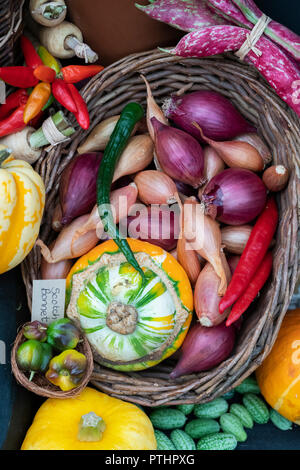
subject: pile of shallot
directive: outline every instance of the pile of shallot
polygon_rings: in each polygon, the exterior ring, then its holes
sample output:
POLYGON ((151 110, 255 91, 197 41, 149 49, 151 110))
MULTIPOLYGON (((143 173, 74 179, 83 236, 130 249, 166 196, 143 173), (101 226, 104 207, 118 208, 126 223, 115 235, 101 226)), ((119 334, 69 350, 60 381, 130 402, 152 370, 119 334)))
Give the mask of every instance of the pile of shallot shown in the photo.
MULTIPOLYGON (((143 77, 147 90, 147 119, 136 128, 117 165, 111 195, 111 203, 115 220, 128 237, 140 239, 158 245, 173 255, 186 271, 194 290, 195 320, 184 341, 178 363, 171 374, 172 378, 210 369, 224 361, 232 352, 241 321, 228 321, 232 306, 220 308, 220 304, 240 263, 256 222, 267 206, 270 194, 283 189, 289 178, 288 170, 281 165, 272 165, 272 156, 267 145, 229 100, 217 92, 203 90, 169 96, 161 107, 155 102, 148 81, 143 77)), ((41 272, 44 279, 65 277, 73 262, 106 238, 96 205, 96 179, 102 155, 119 116, 115 116, 100 122, 78 149, 78 154, 66 167, 61 178, 59 196, 53 215, 52 227, 59 235, 49 248, 39 239, 37 243, 41 248, 43 259, 41 272)), ((269 276, 272 263, 269 256, 266 262, 261 289, 269 276)))

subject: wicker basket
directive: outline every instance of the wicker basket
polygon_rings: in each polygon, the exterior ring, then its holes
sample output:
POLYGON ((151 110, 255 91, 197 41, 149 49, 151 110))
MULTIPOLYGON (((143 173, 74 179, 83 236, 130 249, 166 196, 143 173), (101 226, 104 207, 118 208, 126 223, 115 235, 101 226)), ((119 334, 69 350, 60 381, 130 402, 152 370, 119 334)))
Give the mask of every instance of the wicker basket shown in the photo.
POLYGON ((0 66, 10 66, 16 64, 18 55, 17 49, 15 46, 18 39, 22 33, 23 29, 23 7, 26 0, 8 0, 0 2, 0 66))
MULTIPOLYGON (((92 127, 108 116, 118 114, 127 102, 135 100, 145 104, 146 90, 139 72, 146 76, 158 101, 184 87, 188 90, 208 89, 218 91, 231 100, 245 117, 258 128, 259 133, 272 150, 274 164, 282 163, 289 168, 291 175, 288 187, 277 196, 280 209, 280 221, 274 251, 274 265, 272 277, 252 311, 247 314, 234 351, 229 359, 210 371, 183 377, 173 381, 169 380, 169 373, 174 365, 174 356, 153 368, 137 373, 121 373, 95 365, 92 384, 110 395, 146 406, 203 402, 211 400, 236 386, 256 369, 271 349, 290 301, 299 272, 299 241, 297 237, 299 222, 299 199, 300 123, 298 118, 278 97, 253 67, 243 64, 230 55, 205 59, 180 59, 155 50, 130 56, 110 66, 89 82, 84 91, 84 96, 89 104, 92 127)), ((56 235, 51 232, 51 213, 57 198, 60 175, 67 164, 75 154, 78 146, 90 131, 78 130, 71 140, 51 150, 49 154, 44 153, 36 167, 46 183, 47 198, 45 214, 40 236, 48 245, 56 235)), ((32 290, 32 279, 39 279, 40 250, 36 247, 21 266, 30 306, 32 290)))
POLYGON ((11 361, 12 371, 18 383, 30 391, 37 395, 49 398, 61 398, 61 399, 74 397, 80 394, 82 390, 86 387, 90 380, 93 369, 93 357, 91 348, 85 336, 81 337, 81 341, 76 349, 86 356, 87 362, 86 370, 81 384, 77 387, 69 391, 63 391, 58 387, 49 382, 44 375, 36 373, 32 381, 30 381, 28 377, 29 373, 23 371, 19 369, 16 358, 17 351, 19 347, 26 339, 23 334, 23 327, 19 332, 15 340, 11 353, 11 361))

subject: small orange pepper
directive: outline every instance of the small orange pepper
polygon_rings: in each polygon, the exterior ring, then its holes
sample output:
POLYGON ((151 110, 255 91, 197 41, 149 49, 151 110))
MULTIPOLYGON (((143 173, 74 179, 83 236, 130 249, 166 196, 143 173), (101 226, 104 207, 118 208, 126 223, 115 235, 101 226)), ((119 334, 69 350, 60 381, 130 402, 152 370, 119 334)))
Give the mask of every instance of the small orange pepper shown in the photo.
POLYGON ((33 72, 34 76, 39 80, 45 82, 50 83, 54 81, 56 77, 56 72, 52 68, 45 65, 41 65, 37 67, 36 67, 33 72))
POLYGON ((26 124, 38 115, 42 109, 48 101, 51 94, 51 86, 49 83, 39 82, 35 87, 29 97, 26 105, 24 111, 23 119, 26 124))

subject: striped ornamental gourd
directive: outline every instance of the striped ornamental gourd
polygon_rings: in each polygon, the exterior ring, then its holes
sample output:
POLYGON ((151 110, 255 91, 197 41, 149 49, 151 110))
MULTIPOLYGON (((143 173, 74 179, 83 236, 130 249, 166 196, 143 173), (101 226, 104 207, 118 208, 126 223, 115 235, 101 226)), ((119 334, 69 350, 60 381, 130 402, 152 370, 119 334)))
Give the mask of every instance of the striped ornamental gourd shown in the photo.
POLYGON ((153 366, 172 354, 180 347, 187 333, 191 320, 193 305, 192 290, 187 275, 175 258, 161 248, 138 240, 128 239, 129 244, 145 274, 146 282, 142 282, 142 277, 127 261, 113 240, 102 243, 80 259, 71 270, 67 279, 67 294, 68 300, 67 317, 80 324, 92 347, 97 362, 116 370, 140 370, 153 366))
POLYGON ((45 201, 45 191, 44 184, 40 176, 33 169, 30 164, 22 160, 17 160, 13 158, 10 151, 1 145, 0 148, 0 274, 9 271, 21 263, 31 250, 37 238, 43 213, 45 201))

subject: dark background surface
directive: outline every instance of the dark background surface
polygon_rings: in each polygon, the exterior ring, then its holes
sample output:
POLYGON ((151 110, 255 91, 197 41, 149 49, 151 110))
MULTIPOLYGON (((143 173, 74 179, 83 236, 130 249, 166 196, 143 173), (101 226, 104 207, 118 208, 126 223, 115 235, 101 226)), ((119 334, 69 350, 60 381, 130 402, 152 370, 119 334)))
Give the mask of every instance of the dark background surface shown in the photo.
MULTIPOLYGON (((30 317, 26 302, 25 291, 18 267, 10 272, 0 276, 0 340, 6 344, 6 356, 5 364, 2 364, 4 358, 0 357, 0 447, 4 450, 15 450, 19 449, 28 428, 37 409, 44 400, 31 394, 16 384, 11 372, 9 357, 11 346, 15 338, 17 328, 30 317)), ((281 432, 271 424, 257 425, 247 433, 248 437, 247 442, 238 445, 240 450, 300 450, 300 426, 294 426, 292 431, 281 432)), ((300 0, 256 0, 257 5, 268 15, 275 20, 281 22, 300 35, 300 0)))

